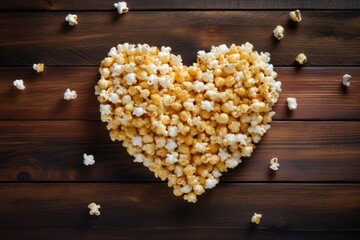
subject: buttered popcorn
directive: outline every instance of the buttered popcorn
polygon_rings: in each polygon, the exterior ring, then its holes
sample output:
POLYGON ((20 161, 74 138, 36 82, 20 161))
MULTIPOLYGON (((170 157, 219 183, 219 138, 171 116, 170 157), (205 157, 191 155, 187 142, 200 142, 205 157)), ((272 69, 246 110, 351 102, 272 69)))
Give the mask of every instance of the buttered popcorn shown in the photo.
POLYGON ((38 73, 40 73, 44 71, 44 67, 45 67, 43 63, 39 63, 37 64, 33 64, 33 69, 38 73))
POLYGON ((108 56, 101 63, 99 70, 101 77, 94 89, 100 103, 101 120, 106 123, 113 141, 120 141, 134 159, 150 169, 158 178, 168 181, 168 186, 172 188, 175 196, 181 196, 189 202, 196 202, 198 196, 217 185, 223 172, 236 167, 241 161, 241 157, 250 157, 257 143, 270 127, 270 123, 274 114, 272 108, 278 99, 282 83, 274 79, 278 76, 270 63, 269 54, 253 51, 253 47, 249 42, 239 46, 233 45, 229 47, 225 45, 213 46, 210 52, 198 51, 197 62, 190 66, 184 66, 180 57, 171 53, 171 48, 162 46, 161 49, 144 44, 135 45, 126 43, 110 49, 108 56))
POLYGON ((275 37, 279 40, 281 40, 284 36, 284 28, 282 26, 278 25, 273 31, 273 33, 274 37, 275 37))

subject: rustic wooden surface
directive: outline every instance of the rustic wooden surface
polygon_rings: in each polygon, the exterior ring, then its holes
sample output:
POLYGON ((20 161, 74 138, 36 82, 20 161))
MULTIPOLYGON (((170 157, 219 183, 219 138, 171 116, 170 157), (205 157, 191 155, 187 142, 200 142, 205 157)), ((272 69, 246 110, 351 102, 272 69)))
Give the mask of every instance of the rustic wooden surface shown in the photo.
POLYGON ((288 1, 185 0, 181 1, 151 0, 129 0, 130 13, 120 16, 112 6, 114 1, 82 0, 14 0, 0 2, 0 239, 296 239, 359 239, 360 233, 360 2, 355 0, 288 1), (273 63, 283 85, 283 91, 275 109, 277 114, 270 130, 258 145, 256 151, 237 168, 226 173, 218 186, 201 197, 195 205, 174 197, 165 183, 159 181, 140 164, 135 164, 118 142, 111 142, 104 124, 99 121, 98 104, 92 90, 98 78, 97 66, 110 48, 121 42, 144 43, 171 46, 174 53, 182 55, 185 63, 190 64, 194 61, 197 50, 208 49, 213 45, 224 43, 240 44, 247 41, 252 42, 257 50, 270 52, 273 63), (297 8, 303 10, 303 21, 296 25, 288 21, 288 11, 297 8), (310 58, 305 68, 294 68, 293 58, 302 51, 310 58), (79 24, 72 29, 64 24, 64 18, 68 12, 79 14, 79 24), (279 24, 285 27, 285 38, 279 43, 272 38, 272 29, 279 24), (102 205, 100 217, 89 216, 87 206, 92 200, 102 205), (66 88, 76 89, 79 96, 75 101, 65 102, 61 98, 66 88), (95 154, 96 165, 87 168, 81 163, 83 152, 95 154), (285 99, 290 96, 297 97, 299 106, 296 111, 288 112, 285 99), (268 160, 275 156, 280 159, 280 170, 275 173, 268 169, 268 160), (19 78, 25 79, 26 91, 20 92, 12 87, 12 81, 19 78), (263 213, 262 223, 256 227, 249 222, 253 212, 263 213), (32 63, 46 63, 46 71, 39 75, 31 69, 32 63), (352 75, 351 86, 347 89, 342 86, 341 79, 346 72, 352 75))

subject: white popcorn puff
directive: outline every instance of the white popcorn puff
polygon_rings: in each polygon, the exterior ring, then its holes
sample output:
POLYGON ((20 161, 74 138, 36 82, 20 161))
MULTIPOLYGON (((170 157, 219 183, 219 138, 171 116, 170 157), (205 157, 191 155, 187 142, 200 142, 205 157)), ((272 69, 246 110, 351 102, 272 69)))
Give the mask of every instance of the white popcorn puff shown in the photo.
POLYGON ((296 58, 295 60, 300 64, 303 65, 307 60, 307 58, 304 53, 300 53, 296 58))
POLYGON ((78 18, 77 15, 73 14, 68 14, 65 19, 65 21, 67 21, 70 26, 73 26, 78 24, 77 19, 78 18))
POLYGON ((221 161, 225 161, 227 159, 231 157, 231 156, 226 149, 224 149, 220 148, 219 150, 219 154, 218 154, 221 159, 221 161))
POLYGON ((189 185, 185 185, 185 186, 181 188, 182 193, 187 194, 185 193, 190 193, 192 189, 189 185))
POLYGON ((134 162, 141 163, 143 163, 144 159, 144 155, 142 154, 136 154, 135 157, 134 162))
POLYGON ((208 70, 206 72, 202 74, 202 80, 206 82, 212 82, 214 78, 212 71, 208 70))
POLYGON ((237 138, 235 134, 226 134, 225 136, 225 140, 228 145, 232 145, 236 144, 237 140, 237 138))
POLYGON ((219 50, 222 54, 226 54, 229 50, 229 48, 225 45, 227 44, 223 44, 218 47, 219 50))
MULTIPOLYGON (((109 97, 110 101, 115 104, 116 103, 120 103, 121 101, 118 94, 116 93, 111 93, 111 95, 109 97)), ((101 94, 100 95, 101 97, 101 94)))
POLYGON ((208 144, 209 143, 203 143, 195 142, 194 146, 194 150, 198 152, 202 153, 208 150, 209 149, 208 144))
POLYGON ((168 133, 170 137, 176 137, 178 134, 178 127, 176 126, 169 126, 168 129, 168 133))
POLYGON ((343 81, 342 82, 344 86, 349 87, 350 85, 350 83, 351 75, 347 74, 346 73, 343 77, 343 81))
POLYGON ((127 8, 127 3, 123 1, 123 2, 114 3, 114 7, 117 8, 119 14, 127 13, 129 10, 128 6, 127 8))
POLYGON ((171 154, 167 154, 166 161, 168 163, 173 164, 177 162, 178 162, 178 153, 176 152, 172 152, 171 154))
POLYGON ((135 136, 134 138, 133 136, 132 142, 133 146, 137 146, 142 147, 142 137, 140 136, 135 136))
POLYGON ((247 136, 243 134, 237 134, 236 137, 236 141, 243 145, 244 145, 248 144, 246 142, 247 136))
POLYGON ((260 222, 261 217, 262 219, 262 214, 260 214, 254 213, 254 214, 251 219, 251 222, 257 224, 261 223, 260 222))
POLYGON ((191 203, 195 203, 197 202, 197 198, 195 193, 191 192, 189 193, 184 195, 184 200, 185 200, 191 203))
POLYGON ((94 203, 90 203, 88 206, 89 210, 90 208, 89 214, 92 215, 98 216, 100 215, 100 211, 98 210, 102 207, 101 206, 96 204, 97 203, 92 202, 94 203))
POLYGON ((231 169, 236 167, 241 161, 240 159, 238 160, 234 158, 230 158, 225 161, 226 167, 231 169))
POLYGON ((234 73, 235 69, 235 65, 234 64, 230 64, 226 66, 225 65, 224 71, 229 74, 234 73))
POLYGON ((168 64, 164 64, 160 66, 159 65, 158 70, 159 70, 161 74, 165 74, 169 72, 170 70, 170 66, 168 64))
POLYGON ((284 36, 284 28, 282 26, 278 25, 278 27, 277 25, 273 32, 274 37, 275 37, 279 40, 281 40, 284 36))
POLYGON ((176 149, 177 148, 177 144, 176 143, 173 139, 169 139, 166 145, 165 146, 166 149, 170 151, 172 151, 176 149))
POLYGON ((170 60, 170 64, 174 66, 182 66, 182 59, 180 55, 176 56, 172 56, 170 60))
POLYGON ((127 83, 128 85, 132 85, 136 83, 137 82, 136 75, 135 73, 131 73, 127 74, 124 78, 124 79, 127 83))
POLYGON ((77 96, 76 91, 73 90, 73 91, 68 88, 65 92, 64 95, 64 100, 68 100, 69 101, 76 98, 77 96))
POLYGON ((194 90, 199 93, 205 90, 205 84, 203 82, 195 81, 193 85, 194 85, 194 90))
POLYGON ((159 83, 163 88, 167 88, 171 83, 171 81, 169 77, 167 76, 159 78, 158 77, 159 83))
POLYGON ((209 179, 208 177, 205 181, 205 188, 208 189, 214 188, 218 183, 219 181, 215 179, 212 175, 209 175, 209 179))
POLYGON ((287 97, 288 107, 290 110, 294 110, 297 109, 297 102, 296 98, 290 98, 292 97, 288 98, 287 97))
POLYGON ((145 114, 146 112, 147 114, 146 110, 142 109, 144 108, 138 107, 134 109, 133 114, 134 115, 138 117, 139 117, 145 114))
POLYGON ((301 16, 300 10, 295 10, 297 11, 291 11, 289 14, 290 18, 295 22, 301 22, 302 19, 301 16))
POLYGON ((181 177, 183 174, 183 168, 177 165, 175 168, 174 173, 175 173, 177 177, 181 177))
POLYGON ((211 111, 214 109, 214 102, 206 100, 204 101, 202 101, 201 104, 201 109, 205 110, 210 112, 211 111))
MULTIPOLYGON (((128 73, 133 73, 135 70, 135 64, 131 62, 132 63, 127 64, 123 66, 124 70, 128 73)), ((128 51, 128 54, 130 54, 129 52, 131 51, 128 51)))
POLYGON ((270 169, 273 169, 271 170, 277 171, 279 166, 281 165, 278 163, 278 158, 272 158, 270 161, 270 169))
POLYGON ((25 88, 25 87, 24 83, 22 79, 16 79, 15 81, 14 79, 13 85, 19 90, 24 90, 25 88))
POLYGON ((39 63, 37 64, 33 64, 33 69, 39 73, 43 72, 44 70, 44 64, 43 63, 39 63))
POLYGON ((185 109, 189 111, 193 111, 194 109, 194 103, 195 99, 191 98, 190 98, 186 100, 187 101, 183 103, 185 104, 183 104, 185 109))
POLYGON ((157 76, 152 74, 153 75, 148 76, 146 79, 148 85, 157 85, 159 80, 158 81, 158 77, 157 76))
POLYGON ((276 81, 274 85, 275 90, 277 91, 281 91, 281 82, 280 81, 276 81))
POLYGON ((87 155, 85 152, 83 155, 84 160, 83 161, 84 165, 89 166, 89 165, 93 165, 95 163, 94 156, 92 155, 87 155))
POLYGON ((111 105, 107 104, 101 104, 99 109, 101 113, 101 115, 110 115, 111 113, 111 105))
POLYGON ((216 168, 212 171, 211 175, 212 174, 215 178, 218 178, 222 176, 221 172, 216 168))

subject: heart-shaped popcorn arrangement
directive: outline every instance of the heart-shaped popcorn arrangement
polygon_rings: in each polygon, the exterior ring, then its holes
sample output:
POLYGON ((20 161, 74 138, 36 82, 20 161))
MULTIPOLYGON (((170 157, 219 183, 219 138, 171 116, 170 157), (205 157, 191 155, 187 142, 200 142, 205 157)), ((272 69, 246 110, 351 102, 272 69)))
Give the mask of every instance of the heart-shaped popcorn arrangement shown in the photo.
POLYGON ((281 82, 275 80, 277 74, 273 70, 268 53, 260 53, 253 51, 253 47, 249 42, 240 46, 232 45, 228 49, 227 45, 213 46, 210 52, 199 51, 196 63, 189 67, 183 65, 181 57, 173 55, 170 47, 151 47, 146 44, 137 46, 126 43, 111 49, 108 55, 101 63, 100 70, 101 78, 94 90, 100 103, 101 121, 106 122, 112 141, 121 140, 130 155, 135 157, 134 162, 142 163, 163 180, 168 180, 168 186, 173 188, 174 195, 179 196, 183 195, 186 201, 197 202, 197 196, 216 186, 222 173, 237 166, 241 161, 241 157, 249 157, 260 140, 267 130, 274 114, 272 110, 281 90, 281 82))

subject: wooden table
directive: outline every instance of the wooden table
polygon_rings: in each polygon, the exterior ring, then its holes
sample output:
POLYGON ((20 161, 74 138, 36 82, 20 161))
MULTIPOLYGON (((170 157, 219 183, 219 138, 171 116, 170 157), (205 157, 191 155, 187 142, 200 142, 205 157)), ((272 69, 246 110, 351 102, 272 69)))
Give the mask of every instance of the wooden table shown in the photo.
POLYGON ((184 0, 180 1, 153 0, 149 1, 129 0, 130 13, 118 15, 112 1, 82 0, 12 0, 0 2, 0 225, 0 239, 268 239, 359 239, 360 231, 360 2, 355 0, 289 1, 184 0), (258 146, 254 154, 234 170, 227 173, 216 188, 207 192, 196 204, 190 204, 179 198, 174 197, 171 190, 140 164, 135 164, 118 142, 111 142, 104 124, 99 121, 98 103, 93 90, 99 76, 97 67, 111 47, 124 42, 171 46, 174 53, 181 54, 186 65, 195 60, 196 51, 220 44, 240 44, 248 41, 253 43, 257 50, 270 52, 273 63, 283 85, 283 91, 275 108, 276 114, 272 127, 258 146), (300 8, 304 19, 300 24, 294 24, 288 20, 288 11, 300 8), (302 68, 294 68, 294 57, 302 51, 308 56, 308 63, 302 68), (78 92, 78 99, 67 103, 61 98, 67 87, 78 92), (273 38, 272 31, 277 24, 285 27, 285 38, 279 42, 273 38), (79 24, 75 27, 68 27, 63 20, 69 12, 79 16, 79 24), (93 201, 101 205, 101 216, 89 216, 87 205, 93 201), (95 166, 87 167, 82 164, 82 153, 92 153, 96 159, 95 166), (287 110, 286 98, 292 96, 298 99, 299 108, 291 113, 287 110), (278 156, 281 166, 277 173, 269 171, 269 159, 278 156), (20 92, 11 85, 14 79, 24 78, 27 90, 20 92), (32 63, 45 62, 46 72, 39 74, 32 70, 32 63), (351 86, 347 89, 342 86, 342 76, 347 73, 352 75, 351 86), (260 225, 250 224, 254 211, 263 215, 260 225))

